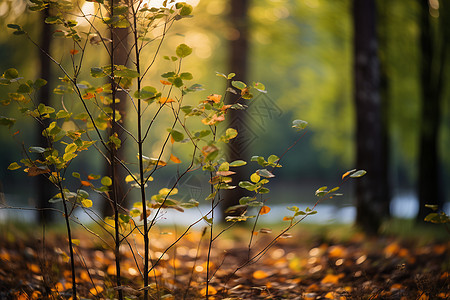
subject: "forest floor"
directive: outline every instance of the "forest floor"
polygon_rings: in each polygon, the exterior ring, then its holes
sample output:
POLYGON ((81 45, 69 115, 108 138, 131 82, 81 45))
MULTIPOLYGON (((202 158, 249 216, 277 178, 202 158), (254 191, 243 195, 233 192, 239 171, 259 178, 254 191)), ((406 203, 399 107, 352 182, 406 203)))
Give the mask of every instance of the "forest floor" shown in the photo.
MULTIPOLYGON (((182 233, 181 229, 160 229, 159 234, 153 234, 150 241, 152 258, 163 257, 150 274, 149 299, 206 299, 205 279, 207 272, 214 275, 208 286, 209 299, 415 299, 450 299, 450 242, 449 235, 434 236, 435 229, 424 231, 409 228, 406 235, 383 234, 377 237, 368 237, 349 226, 322 226, 302 225, 293 229, 289 236, 285 235, 258 260, 239 269, 249 256, 248 246, 250 229, 241 226, 233 233, 225 233, 214 241, 210 254, 209 271, 206 264, 209 246, 208 233, 193 230, 168 251, 163 251, 182 233)), ((41 231, 11 229, 3 224, 0 228, 0 299, 68 299, 72 291, 70 264, 68 260, 67 239, 61 230, 57 231, 46 230, 45 236, 41 231)), ((81 299, 117 299, 114 256, 98 239, 77 228, 75 234, 75 257, 77 291, 81 299)), ((139 255, 143 254, 139 239, 133 239, 121 248, 122 258, 121 268, 123 292, 127 299, 142 299, 142 277, 135 261, 141 261, 139 255)), ((276 236, 276 231, 262 229, 253 238, 250 256, 257 254, 276 236)))

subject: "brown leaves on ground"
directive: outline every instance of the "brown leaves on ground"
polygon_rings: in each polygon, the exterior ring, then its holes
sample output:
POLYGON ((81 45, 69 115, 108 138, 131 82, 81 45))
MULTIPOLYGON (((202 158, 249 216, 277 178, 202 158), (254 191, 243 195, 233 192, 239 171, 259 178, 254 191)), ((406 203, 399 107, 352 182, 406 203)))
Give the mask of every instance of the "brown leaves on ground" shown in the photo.
MULTIPOLYGON (((166 249, 177 237, 175 232, 167 231, 152 237, 151 257, 153 263, 160 257, 159 264, 149 272, 152 282, 148 288, 152 299, 206 299, 206 293, 210 294, 209 299, 412 299, 450 299, 449 264, 449 242, 418 245, 413 242, 402 242, 388 238, 368 239, 359 234, 343 243, 328 241, 302 241, 294 231, 292 239, 282 239, 260 259, 236 271, 236 269, 261 250, 272 238, 273 232, 253 238, 252 251, 248 252, 248 240, 233 238, 218 239, 214 242, 211 254, 212 260, 207 265, 208 239, 199 232, 193 231, 186 236, 173 248, 165 253, 166 249), (215 275, 207 289, 205 282, 207 273, 215 275)), ((2 234, 0 241, 0 299, 68 299, 71 294, 72 282, 69 268, 66 239, 58 235, 45 235, 45 245, 34 237, 18 238, 11 234, 2 234)), ((135 261, 140 261, 141 241, 137 238, 121 248, 122 257, 121 272, 123 278, 121 287, 114 286, 116 273, 113 251, 105 249, 102 244, 84 233, 76 232, 80 245, 75 245, 77 289, 81 297, 92 299, 110 299, 116 297, 118 288, 130 299, 138 299, 142 294, 142 264, 136 265, 135 261), (137 248, 131 247, 134 242, 137 248)))

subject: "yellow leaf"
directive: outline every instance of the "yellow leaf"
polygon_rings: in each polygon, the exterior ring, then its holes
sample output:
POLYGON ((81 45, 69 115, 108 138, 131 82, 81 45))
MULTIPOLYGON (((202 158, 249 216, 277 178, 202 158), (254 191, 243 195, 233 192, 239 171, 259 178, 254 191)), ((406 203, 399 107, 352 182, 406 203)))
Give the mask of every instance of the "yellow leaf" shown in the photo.
POLYGON ((181 160, 177 157, 172 154, 170 156, 170 160, 173 161, 173 162, 179 164, 177 163, 181 163, 181 160))
POLYGON ((254 173, 250 176, 250 180, 255 183, 259 182, 260 180, 260 176, 258 174, 254 173))
POLYGON ((72 244, 76 245, 77 246, 81 245, 80 244, 80 240, 78 239, 72 239, 72 244))
POLYGON ((81 200, 82 205, 86 208, 92 207, 93 204, 92 200, 86 199, 82 199, 84 200, 81 200))
POLYGON ((260 215, 263 215, 269 213, 271 209, 269 208, 271 207, 266 206, 262 206, 260 210, 260 215))
POLYGON ((269 275, 269 274, 261 270, 258 270, 253 273, 253 278, 258 279, 263 279, 268 277, 269 275))

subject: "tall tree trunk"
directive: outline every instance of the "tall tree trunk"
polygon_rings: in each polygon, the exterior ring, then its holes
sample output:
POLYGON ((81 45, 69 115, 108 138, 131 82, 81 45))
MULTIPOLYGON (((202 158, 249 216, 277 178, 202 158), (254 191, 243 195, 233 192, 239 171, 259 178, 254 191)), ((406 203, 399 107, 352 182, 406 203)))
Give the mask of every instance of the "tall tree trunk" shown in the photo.
MULTIPOLYGON (((247 81, 248 71, 248 10, 250 1, 246 0, 230 0, 231 9, 229 17, 231 26, 231 40, 229 46, 229 64, 230 71, 236 74, 235 80, 247 81)), ((239 110, 230 110, 227 117, 229 121, 228 126, 237 130, 238 134, 237 138, 231 140, 229 144, 227 159, 229 162, 240 159, 250 161, 245 147, 242 146, 247 143, 243 142, 246 138, 245 131, 245 124, 246 122, 245 111, 239 110)), ((223 209, 234 205, 239 204, 239 199, 246 193, 240 188, 230 190, 226 190, 222 204, 223 209)), ((237 185, 240 181, 248 179, 244 171, 246 169, 241 169, 239 173, 233 176, 233 184, 237 185)), ((228 99, 228 103, 235 103, 240 95, 233 95, 228 99)))
POLYGON ((378 2, 378 9, 377 20, 379 20, 378 25, 379 54, 380 68, 380 85, 381 107, 382 121, 381 128, 383 144, 382 142, 382 152, 383 158, 382 173, 384 174, 381 185, 383 188, 381 192, 385 195, 382 196, 383 213, 386 217, 390 217, 390 204, 392 196, 391 185, 390 163, 391 159, 390 152, 390 141, 389 130, 390 124, 389 120, 390 88, 390 81, 388 69, 389 69, 387 58, 389 54, 388 51, 388 43, 389 45, 388 36, 389 31, 388 24, 388 13, 390 8, 389 3, 383 2, 378 2))
MULTIPOLYGON (((39 52, 40 73, 39 77, 46 80, 47 84, 40 89, 38 95, 38 101, 50 107, 51 91, 51 80, 52 76, 51 62, 49 58, 45 53, 50 53, 52 32, 51 25, 45 24, 45 19, 50 16, 50 12, 48 8, 41 12, 41 35, 39 44, 41 48, 39 52)), ((52 221, 52 212, 48 209, 52 207, 48 200, 56 194, 56 189, 46 177, 42 176, 37 176, 37 205, 40 210, 38 219, 40 223, 52 221)), ((48 141, 41 133, 44 128, 39 126, 36 133, 39 138, 39 142, 43 147, 47 147, 48 141)), ((43 126, 48 127, 49 123, 48 120, 43 120, 43 126)))
POLYGON ((383 149, 382 114, 380 95, 380 73, 379 60, 377 54, 378 49, 376 31, 376 8, 374 0, 354 0, 353 6, 354 34, 354 97, 356 112, 356 167, 367 170, 368 174, 356 182, 357 215, 356 220, 357 225, 370 234, 375 234, 379 229, 382 219, 386 214, 384 203, 385 191, 387 187, 383 186, 385 176, 383 167, 384 161, 383 149))
POLYGON ((428 0, 420 0, 420 25, 421 73, 421 121, 419 143, 419 160, 418 183, 419 209, 417 220, 421 222, 430 211, 424 204, 434 204, 442 207, 444 201, 439 168, 439 155, 438 151, 440 122, 441 118, 440 111, 444 78, 444 70, 448 48, 448 28, 445 27, 443 14, 446 12, 443 8, 449 5, 440 1, 442 6, 440 10, 439 24, 431 24, 432 17, 429 12, 434 8, 430 9, 428 0))
MULTIPOLYGON (((129 61, 129 28, 114 28, 112 32, 114 36, 114 43, 111 48, 114 52, 114 65, 127 65, 129 61)), ((116 193, 119 205, 125 205, 125 200, 127 189, 124 179, 125 179, 126 173, 124 169, 117 163, 112 165, 115 169, 114 174, 116 179, 115 183, 116 193)), ((119 100, 120 102, 116 104, 116 110, 118 110, 122 118, 119 122, 123 127, 126 117, 126 110, 127 94, 119 89, 116 93, 116 101, 119 100)), ((103 206, 103 216, 111 216, 113 213, 113 204, 107 201, 103 206)), ((116 156, 120 159, 125 158, 125 144, 116 151, 116 156)), ((119 139, 124 140, 124 132, 120 126, 116 126, 114 130, 118 135, 119 139)), ((109 176, 112 176, 113 171, 108 164, 105 168, 109 176)), ((109 135, 114 134, 111 131, 109 135)))

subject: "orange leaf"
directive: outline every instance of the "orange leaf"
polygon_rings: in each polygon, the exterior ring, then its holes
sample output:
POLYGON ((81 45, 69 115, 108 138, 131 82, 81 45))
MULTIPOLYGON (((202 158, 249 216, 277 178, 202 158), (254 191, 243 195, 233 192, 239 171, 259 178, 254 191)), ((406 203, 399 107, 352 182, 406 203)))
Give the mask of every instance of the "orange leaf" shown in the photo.
POLYGON ((176 101, 171 98, 163 97, 162 97, 157 101, 161 104, 164 104, 174 102, 176 101))
POLYGON ((329 274, 327 274, 321 281, 322 284, 330 283, 333 284, 337 284, 340 278, 344 277, 344 275, 345 274, 341 273, 337 275, 329 274))
POLYGON ((173 161, 173 162, 179 164, 177 163, 181 163, 181 160, 177 157, 172 154, 170 156, 170 160, 173 161))
POLYGON ((81 97, 86 100, 87 100, 95 97, 96 96, 92 93, 89 92, 85 94, 81 97))
POLYGON ((175 142, 175 141, 172 135, 170 135, 171 144, 174 144, 175 142))
POLYGON ((262 206, 260 210, 260 215, 263 215, 269 213, 271 209, 269 208, 271 207, 266 206, 262 206))
POLYGON ((284 218, 283 216, 283 221, 291 221, 292 219, 292 217, 285 216, 284 218))
POLYGON ((220 101, 222 97, 221 95, 216 94, 212 94, 208 96, 207 95, 207 99, 215 103, 221 102, 220 101))
POLYGON ((82 180, 81 183, 83 186, 86 186, 89 187, 93 185, 88 181, 86 181, 82 180))
POLYGON ((95 296, 102 292, 103 290, 104 289, 100 286, 95 286, 95 287, 90 289, 90 293, 95 296))
POLYGON ((77 55, 75 54, 79 53, 79 51, 75 49, 71 49, 70 52, 71 55, 77 55))
POLYGON ((173 84, 169 82, 164 80, 160 80, 160 82, 164 85, 171 85, 173 84))
POLYGON ((342 175, 342 179, 343 179, 351 173, 347 171, 347 172, 342 175))
POLYGON ((346 251, 345 247, 340 246, 336 245, 337 246, 331 246, 329 249, 329 257, 336 258, 341 258, 345 257, 346 253, 346 251))
POLYGON ((258 279, 263 279, 268 277, 269 275, 269 274, 261 270, 258 270, 253 273, 253 278, 258 279))
MULTIPOLYGON (((217 293, 217 291, 213 286, 209 286, 208 289, 208 295, 213 295, 217 293)), ((202 289, 200 293, 201 293, 202 296, 206 296, 206 287, 202 289)))
POLYGON ((88 175, 87 178, 89 180, 94 180, 95 179, 92 175, 88 175))
POLYGON ((101 87, 97 88, 95 91, 96 93, 100 93, 103 92, 103 88, 101 87))

